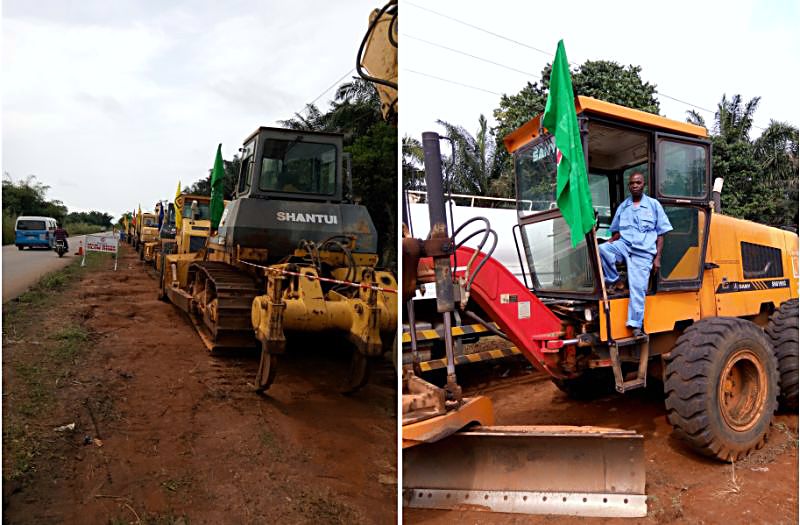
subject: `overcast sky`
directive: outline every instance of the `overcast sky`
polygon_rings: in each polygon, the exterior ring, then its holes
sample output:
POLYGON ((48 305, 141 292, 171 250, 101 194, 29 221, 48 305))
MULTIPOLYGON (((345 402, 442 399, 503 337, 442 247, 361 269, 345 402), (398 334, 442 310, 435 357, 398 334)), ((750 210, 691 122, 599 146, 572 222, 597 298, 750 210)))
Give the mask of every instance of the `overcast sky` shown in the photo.
MULTIPOLYGON (((797 0, 726 1, 674 0, 667 2, 617 1, 526 1, 496 0, 492 2, 401 0, 400 34, 401 134, 421 139, 422 131, 444 131, 434 123, 439 119, 463 126, 474 135, 482 112, 493 125, 492 111, 499 106, 500 94, 516 94, 529 82, 539 81, 543 67, 554 58, 558 40, 563 38, 569 61, 576 67, 588 60, 612 60, 621 64, 642 66, 641 78, 657 86, 661 115, 684 121, 687 109, 696 109, 712 126, 716 107, 723 94, 740 94, 746 100, 760 95, 761 103, 755 115, 755 126, 766 127, 771 118, 800 126, 800 106, 795 97, 800 85, 798 62, 800 24, 797 0), (496 65, 436 46, 442 46, 502 64, 496 65), (493 32, 516 43, 481 31, 493 32), (469 27, 450 18, 481 28, 469 27), (471 86, 456 85, 439 79, 471 86), (690 103, 676 102, 669 97, 690 103)), ((762 130, 753 129, 757 137, 762 130)))
MULTIPOLYGON (((369 13, 383 4, 383 0, 349 0, 341 2, 314 0, 211 1, 121 0, 3 0, 2 9, 2 168, 18 181, 31 174, 52 188, 46 197, 63 201, 71 211, 101 210, 117 217, 140 204, 150 210, 158 199, 173 198, 178 180, 184 187, 208 175, 219 142, 225 159, 231 159, 247 136, 258 127, 292 117, 354 67, 359 44, 367 28, 369 13)), ((333 89, 316 102, 324 111, 333 95, 333 89)))

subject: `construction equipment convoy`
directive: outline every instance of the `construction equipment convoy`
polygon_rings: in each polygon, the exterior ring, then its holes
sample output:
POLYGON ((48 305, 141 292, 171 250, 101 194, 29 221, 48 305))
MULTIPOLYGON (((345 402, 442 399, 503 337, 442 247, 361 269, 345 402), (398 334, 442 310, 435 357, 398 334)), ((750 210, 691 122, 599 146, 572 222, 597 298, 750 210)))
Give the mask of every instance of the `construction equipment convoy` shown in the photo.
POLYGON ((367 383, 370 359, 381 356, 393 341, 396 328, 396 279, 390 271, 378 269, 377 233, 365 207, 351 202, 351 196, 345 192, 341 134, 260 127, 244 141, 241 169, 233 200, 225 208, 218 227, 201 252, 193 252, 193 238, 207 226, 185 220, 179 239, 181 244, 177 254, 167 255, 161 294, 188 313, 208 349, 215 353, 234 348, 261 346, 261 360, 256 381, 257 390, 264 392, 274 380, 278 355, 285 351, 285 332, 337 332, 345 334, 354 347, 350 371, 342 390, 351 393, 367 383))
MULTIPOLYGON (((555 203, 557 154, 554 139, 535 118, 503 139, 507 149, 513 154, 518 199, 540 204, 518 208, 519 221, 513 232, 525 271, 525 286, 486 252, 464 247, 459 235, 493 237, 488 224, 480 232, 467 235, 464 224, 449 238, 443 210, 426 241, 404 239, 404 298, 419 284, 413 276, 419 256, 434 257, 437 311, 443 314, 448 365, 445 389, 422 384, 412 371, 404 372, 404 446, 417 445, 404 452, 404 497, 407 505, 451 508, 459 503, 474 503, 508 511, 533 507, 519 503, 529 488, 526 480, 506 473, 525 461, 521 453, 506 454, 516 440, 502 440, 503 431, 454 432, 467 423, 490 424, 485 403, 482 412, 461 397, 453 365, 450 312, 460 310, 460 315, 495 328, 568 395, 583 399, 645 387, 650 377, 663 382, 668 419, 678 435, 695 451, 725 461, 734 461, 763 446, 776 408, 796 409, 798 348, 798 237, 794 233, 723 215, 719 207, 719 186, 712 191, 711 146, 704 128, 589 98, 575 98, 592 198, 599 224, 573 249, 568 228, 555 203), (607 294, 596 248, 611 237, 608 231, 614 212, 625 198, 625 183, 632 172, 644 173, 649 194, 660 201, 675 230, 665 235, 661 269, 653 276, 647 293, 643 337, 633 337, 626 324, 628 293, 607 294), (489 464, 503 476, 474 469, 489 464), (463 451, 456 455, 442 452, 457 447, 463 451)), ((551 449, 538 458, 550 467, 554 457, 572 457, 560 447, 588 453, 594 444, 607 451, 605 435, 599 442, 586 437, 580 446, 573 437, 560 440, 556 431, 549 435, 551 449)), ((582 467, 570 472, 569 488, 556 476, 549 487, 578 508, 594 496, 579 495, 575 480, 588 472, 582 467)), ((428 188, 431 192, 431 169, 441 173, 437 134, 423 134, 428 188)), ((606 480, 633 466, 634 459, 622 454, 606 460, 599 479, 606 480)), ((414 351, 418 308, 409 300, 406 311, 414 351)), ((610 486, 590 480, 588 494, 607 492, 610 486)), ((553 498, 542 495, 538 512, 552 512, 553 498)), ((610 494, 617 494, 622 484, 611 484, 610 494)))

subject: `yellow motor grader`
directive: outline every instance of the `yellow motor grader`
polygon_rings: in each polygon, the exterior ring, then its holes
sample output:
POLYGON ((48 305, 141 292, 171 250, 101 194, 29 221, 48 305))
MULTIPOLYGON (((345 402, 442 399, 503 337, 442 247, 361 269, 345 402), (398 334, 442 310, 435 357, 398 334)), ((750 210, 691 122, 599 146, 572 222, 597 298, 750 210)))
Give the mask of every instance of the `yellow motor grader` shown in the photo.
POLYGON ((392 271, 378 269, 377 234, 366 208, 353 202, 344 189, 345 174, 341 134, 260 127, 244 141, 241 169, 233 200, 225 207, 217 231, 212 233, 201 259, 188 264, 185 279, 179 270, 172 274, 172 260, 168 263, 170 283, 163 289, 169 300, 188 313, 208 349, 216 354, 232 348, 261 348, 261 360, 256 382, 257 391, 265 391, 275 379, 277 356, 284 352, 287 332, 334 332, 344 335, 354 347, 349 375, 342 389, 346 392, 356 391, 367 383, 370 359, 378 357, 391 345, 397 328, 396 281, 392 271))
MULTIPOLYGON (((412 352, 420 311, 444 313, 443 335, 449 365, 445 388, 421 385, 417 358, 404 374, 404 428, 404 501, 414 507, 456 508, 467 503, 509 512, 573 513, 587 501, 626 512, 635 501, 641 512, 643 501, 644 476, 633 476, 642 457, 632 436, 590 431, 581 433, 581 442, 558 429, 533 434, 546 438, 542 446, 531 449, 531 434, 503 440, 504 432, 473 425, 492 425, 488 405, 463 398, 455 381, 451 311, 479 323, 510 341, 535 366, 549 375, 556 386, 572 397, 584 399, 646 387, 649 378, 663 383, 668 419, 678 436, 694 451, 725 461, 734 461, 764 445, 776 408, 797 409, 798 329, 798 237, 794 233, 723 215, 719 202, 720 184, 712 188, 710 143, 704 128, 585 97, 575 99, 592 199, 597 218, 595 228, 573 248, 568 227, 555 203, 557 160, 555 141, 536 117, 503 139, 514 158, 519 220, 512 233, 526 272, 523 283, 490 256, 492 249, 463 247, 466 225, 456 228, 449 240, 444 213, 430 219, 433 228, 428 241, 404 240, 404 292, 413 290, 418 258, 433 257, 437 308, 421 308, 412 301, 406 303, 406 317, 412 336, 412 352), (643 336, 635 337, 627 326, 628 291, 607 291, 597 247, 611 238, 611 219, 626 197, 625 185, 632 172, 644 174, 649 194, 660 201, 674 229, 665 235, 660 268, 648 284, 643 336), (567 480, 556 474, 560 458, 569 462, 567 480), (597 469, 568 461, 590 456, 585 465, 603 465, 597 469), (607 445, 608 438, 624 445, 614 453, 607 445), (450 281, 451 291, 440 292, 439 280, 450 281), (633 494, 617 499, 622 487, 634 488, 633 494), (516 474, 527 469, 540 472, 540 477, 516 474)), ((427 172, 440 163, 437 134, 423 135, 427 172)), ((491 245, 491 228, 486 224, 485 240, 491 245)))

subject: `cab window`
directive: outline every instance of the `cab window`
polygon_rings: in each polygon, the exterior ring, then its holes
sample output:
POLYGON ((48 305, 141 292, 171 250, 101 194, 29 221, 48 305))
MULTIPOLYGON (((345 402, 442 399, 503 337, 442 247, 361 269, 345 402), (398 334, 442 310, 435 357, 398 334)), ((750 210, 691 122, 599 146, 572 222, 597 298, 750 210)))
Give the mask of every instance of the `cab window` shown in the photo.
POLYGON ((706 172, 707 166, 706 149, 703 145, 664 140, 658 143, 658 157, 660 165, 659 188, 659 194, 666 197, 685 198, 700 198, 707 194, 706 181, 706 172))

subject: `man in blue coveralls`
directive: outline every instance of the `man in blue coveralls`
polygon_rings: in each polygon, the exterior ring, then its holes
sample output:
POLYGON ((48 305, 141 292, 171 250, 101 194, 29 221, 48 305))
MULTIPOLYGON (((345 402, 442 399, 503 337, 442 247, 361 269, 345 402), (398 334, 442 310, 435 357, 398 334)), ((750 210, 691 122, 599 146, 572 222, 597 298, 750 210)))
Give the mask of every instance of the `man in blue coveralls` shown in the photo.
POLYGON ((644 194, 644 176, 637 172, 630 175, 628 187, 631 195, 620 204, 609 229, 613 236, 609 241, 599 246, 604 276, 609 287, 621 292, 624 287, 615 264, 625 261, 628 275, 629 301, 627 326, 633 329, 633 336, 640 337, 644 336, 643 327, 645 296, 651 271, 657 273, 661 265, 661 255, 664 235, 673 229, 660 203, 644 194))

